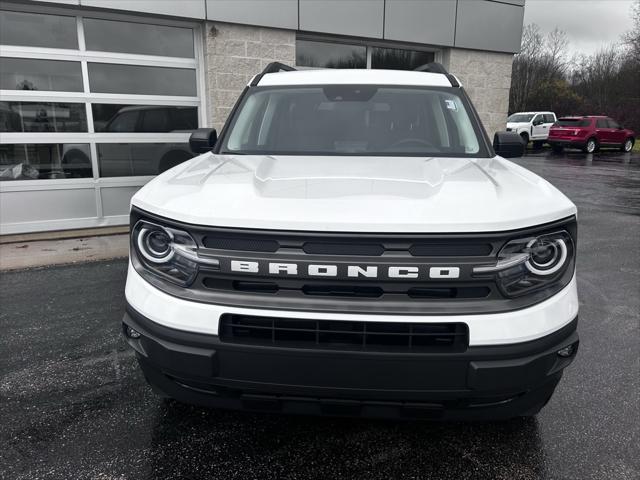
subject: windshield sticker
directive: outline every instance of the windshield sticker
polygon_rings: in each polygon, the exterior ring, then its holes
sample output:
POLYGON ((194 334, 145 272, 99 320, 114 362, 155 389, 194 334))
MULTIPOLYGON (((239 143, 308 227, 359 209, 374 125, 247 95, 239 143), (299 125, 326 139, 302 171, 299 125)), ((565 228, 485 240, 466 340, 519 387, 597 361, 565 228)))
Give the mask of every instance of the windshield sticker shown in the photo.
POLYGON ((457 111, 457 106, 454 100, 449 99, 445 99, 445 102, 447 109, 455 111, 457 111))

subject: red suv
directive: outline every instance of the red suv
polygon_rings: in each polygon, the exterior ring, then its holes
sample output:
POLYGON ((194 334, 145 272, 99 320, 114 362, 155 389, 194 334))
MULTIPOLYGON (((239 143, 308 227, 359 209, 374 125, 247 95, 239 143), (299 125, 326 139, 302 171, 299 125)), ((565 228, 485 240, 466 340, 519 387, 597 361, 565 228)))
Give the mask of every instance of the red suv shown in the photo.
POLYGON ((549 130, 548 142, 555 152, 561 152, 565 147, 581 149, 585 152, 592 153, 601 147, 618 148, 625 152, 631 151, 635 141, 635 135, 633 131, 625 128, 609 117, 601 116, 584 116, 580 117, 561 117, 549 130))

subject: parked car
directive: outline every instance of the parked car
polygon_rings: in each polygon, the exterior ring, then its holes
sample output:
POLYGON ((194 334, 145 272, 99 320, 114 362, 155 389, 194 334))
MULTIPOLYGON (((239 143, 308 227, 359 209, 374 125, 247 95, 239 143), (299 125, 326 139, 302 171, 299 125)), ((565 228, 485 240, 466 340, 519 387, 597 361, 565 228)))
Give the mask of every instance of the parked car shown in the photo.
MULTIPOLYGON (((149 176, 161 173, 195 156, 185 143, 164 143, 160 142, 148 143, 106 143, 98 143, 97 150, 100 176, 106 177, 123 176, 149 176)), ((197 112, 196 107, 128 106, 118 110, 106 123, 96 124, 96 131, 100 133, 132 133, 136 132, 153 133, 190 132, 198 127, 197 112)), ((62 167, 66 177, 92 177, 92 166, 89 154, 81 149, 85 145, 65 144, 63 154, 62 167)))
POLYGON ((249 82, 220 135, 205 128, 191 134, 191 150, 202 154, 153 179, 131 198, 131 253, 126 288, 127 306, 122 330, 150 384, 159 395, 202 405, 273 412, 444 419, 484 419, 534 415, 546 404, 577 351, 576 206, 543 178, 503 158, 523 156, 522 139, 515 133, 497 132, 492 146, 464 89, 440 64, 423 71, 324 69, 298 71, 274 62, 249 82))
POLYGON ((540 148, 547 139, 549 130, 557 119, 555 113, 551 112, 519 112, 508 117, 507 121, 506 130, 510 132, 515 132, 519 134, 525 143, 525 145, 532 141, 535 148, 540 148))
POLYGON ((620 149, 625 152, 630 152, 635 142, 635 132, 625 128, 610 117, 602 116, 561 117, 550 130, 548 142, 555 152, 560 152, 565 148, 571 148, 580 149, 588 153, 592 153, 603 147, 620 149))

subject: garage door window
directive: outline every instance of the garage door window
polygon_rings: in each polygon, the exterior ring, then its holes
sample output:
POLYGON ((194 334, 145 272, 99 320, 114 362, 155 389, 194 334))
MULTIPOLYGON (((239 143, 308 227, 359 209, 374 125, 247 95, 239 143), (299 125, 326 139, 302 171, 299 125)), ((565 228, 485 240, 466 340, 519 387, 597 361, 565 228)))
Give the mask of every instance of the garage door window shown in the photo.
POLYGON ((136 21, 123 20, 121 14, 113 18, 92 13, 90 17, 0 10, 0 144, 2 151, 0 158, 0 181, 56 180, 61 182, 81 178, 92 178, 98 186, 103 177, 145 177, 135 181, 141 184, 147 179, 193 156, 188 147, 190 132, 199 127, 203 115, 199 85, 200 65, 195 31, 200 27, 180 22, 165 22, 147 18, 136 21))
POLYGON ((0 144, 0 180, 7 181, 17 180, 68 179, 87 178, 92 176, 92 168, 90 158, 90 148, 88 144, 68 144, 0 144))
POLYGON ((141 66, 99 63, 88 63, 90 89, 94 92, 101 93, 113 93, 147 95, 188 96, 196 96, 196 77, 195 70, 186 68, 176 68, 141 66))
POLYGON ((0 11, 0 44, 5 45, 40 47, 54 48, 77 49, 78 45, 76 17, 72 16, 64 16, 8 11, 0 11))
POLYGON ((139 132, 155 133, 172 132, 191 132, 198 127, 198 113, 196 107, 184 107, 144 105, 98 104, 92 105, 94 127, 97 132, 128 132, 132 133, 139 132))
POLYGON ((0 58, 0 89, 28 91, 59 91, 82 92, 83 88, 81 68, 80 62, 37 59, 5 58, 0 58))
POLYGON ((5 132, 88 132, 85 105, 81 103, 24 102, 14 101, 0 103, 0 131, 5 132))
POLYGON ((193 30, 189 28, 107 20, 90 18, 84 20, 86 48, 88 50, 174 57, 194 58, 194 47, 193 30))

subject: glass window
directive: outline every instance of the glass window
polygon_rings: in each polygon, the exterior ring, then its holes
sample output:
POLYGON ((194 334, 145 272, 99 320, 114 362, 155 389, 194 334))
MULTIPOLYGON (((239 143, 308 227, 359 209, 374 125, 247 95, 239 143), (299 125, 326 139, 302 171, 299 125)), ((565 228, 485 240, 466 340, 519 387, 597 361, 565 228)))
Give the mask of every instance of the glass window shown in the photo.
POLYGON ((533 114, 526 114, 516 113, 508 117, 507 122, 510 123, 527 123, 531 121, 533 117, 533 114))
POLYGON ((544 122, 547 123, 554 123, 555 121, 555 117, 551 114, 544 114, 544 122))
POLYGON ((411 88, 364 85, 330 85, 323 87, 298 87, 253 89, 245 96, 237 114, 232 118, 229 133, 224 140, 222 152, 229 153, 299 155, 343 155, 420 156, 425 155, 452 156, 486 156, 486 151, 481 151, 479 125, 471 121, 466 103, 458 94, 459 89, 411 88))
POLYGON ((366 68, 366 47, 364 46, 304 40, 297 40, 296 45, 296 64, 300 66, 326 68, 366 68))
POLYGON ((390 48, 372 47, 372 51, 371 68, 376 69, 414 70, 418 67, 434 61, 436 56, 433 52, 417 51, 404 49, 390 48))
POLYGON ((619 129, 620 127, 620 125, 614 120, 610 118, 607 119, 608 128, 615 129, 619 129))
POLYGON ((0 89, 15 90, 71 91, 76 92, 83 91, 81 68, 80 62, 33 59, 12 58, 2 57, 0 61, 0 89))
POLYGON ((609 128, 608 124, 606 119, 597 119, 596 124, 596 128, 609 128))
POLYGON ((106 20, 85 18, 84 23, 85 38, 87 50, 91 50, 165 56, 194 58, 194 47, 193 30, 188 28, 106 20))
POLYGON ((100 177, 145 176, 156 175, 195 156, 191 151, 188 144, 174 143, 103 143, 97 145, 100 177))
POLYGON ((92 107, 95 132, 165 132, 190 131, 198 128, 197 107, 137 105, 105 104, 93 104, 92 107))
POLYGON ((589 126, 592 122, 588 119, 574 118, 561 118, 556 122, 555 126, 572 127, 585 127, 589 126))
POLYGON ((76 17, 5 11, 0 11, 0 45, 10 45, 40 47, 74 49, 78 49, 76 17))
POLYGON ((0 132, 87 132, 87 122, 85 105, 80 103, 21 102, 15 101, 0 102, 0 132))
POLYGON ((89 144, 0 144, 0 181, 44 179, 79 178, 92 177, 92 171, 89 144))
POLYGON ((114 64, 104 63, 88 63, 89 81, 91 92, 154 95, 197 96, 195 70, 191 69, 114 64))

